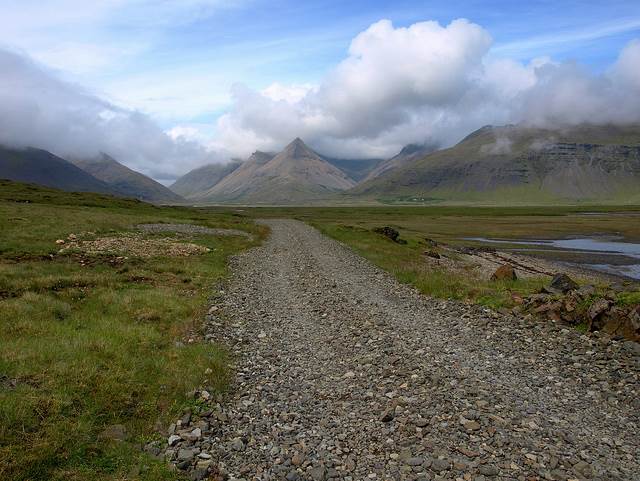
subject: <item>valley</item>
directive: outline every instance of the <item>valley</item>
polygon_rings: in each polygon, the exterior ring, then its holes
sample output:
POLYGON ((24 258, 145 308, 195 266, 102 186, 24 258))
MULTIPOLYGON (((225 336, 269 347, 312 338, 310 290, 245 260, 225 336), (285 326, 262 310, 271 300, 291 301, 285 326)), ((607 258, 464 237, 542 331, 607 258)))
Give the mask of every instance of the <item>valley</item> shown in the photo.
MULTIPOLYGON (((0 413, 7 421, 0 430, 0 474, 7 479, 121 479, 133 476, 137 479, 244 479, 267 475, 275 479, 372 479, 433 477, 543 475, 554 479, 602 477, 625 480, 640 469, 628 453, 634 451, 639 352, 627 324, 595 328, 611 312, 631 312, 640 302, 639 284, 562 266, 578 284, 581 305, 572 314, 582 316, 606 298, 608 308, 591 325, 520 311, 550 287, 557 263, 486 249, 472 236, 516 240, 530 235, 535 224, 537 239, 615 233, 629 240, 640 239, 636 210, 621 206, 479 208, 459 207, 168 207, 90 193, 71 193, 5 181, 1 186, 0 318, 3 323, 0 413), (490 280, 490 274, 506 261, 515 266, 517 280, 490 280), (385 226, 399 234, 395 241, 378 232, 385 226), (554 383, 539 381, 550 374, 554 383)), ((554 293, 542 295, 547 303, 572 297, 554 293)))
POLYGON ((1 1, 0 39, 0 481, 640 481, 640 2, 636 1, 452 1, 346 2, 337 0, 1 1))

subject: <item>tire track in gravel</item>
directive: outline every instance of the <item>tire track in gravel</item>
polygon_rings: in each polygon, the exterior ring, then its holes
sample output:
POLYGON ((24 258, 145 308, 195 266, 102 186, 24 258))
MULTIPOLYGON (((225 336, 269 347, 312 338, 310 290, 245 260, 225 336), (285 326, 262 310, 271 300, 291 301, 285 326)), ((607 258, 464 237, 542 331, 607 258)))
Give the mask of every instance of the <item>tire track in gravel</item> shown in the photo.
POLYGON ((420 480, 443 479, 484 480, 579 479, 640 480, 638 425, 639 360, 635 346, 602 336, 588 337, 551 322, 546 324, 494 313, 476 306, 427 298, 305 224, 291 220, 265 220, 273 232, 265 244, 232 259, 233 276, 215 307, 226 319, 210 318, 208 336, 231 346, 238 356, 235 394, 229 403, 191 418, 190 424, 177 427, 181 438, 166 454, 196 479, 218 472, 237 480, 420 480), (203 434, 197 440, 187 434, 196 425, 203 434))

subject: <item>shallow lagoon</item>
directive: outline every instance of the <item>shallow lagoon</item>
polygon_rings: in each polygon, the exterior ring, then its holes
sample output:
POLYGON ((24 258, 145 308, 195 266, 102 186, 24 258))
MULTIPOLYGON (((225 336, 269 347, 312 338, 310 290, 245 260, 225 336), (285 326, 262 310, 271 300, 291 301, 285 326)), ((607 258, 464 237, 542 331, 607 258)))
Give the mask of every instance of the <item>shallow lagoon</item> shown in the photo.
POLYGON ((551 251, 572 252, 580 254, 580 261, 572 263, 611 274, 640 280, 640 243, 625 242, 622 238, 610 237, 580 237, 565 239, 524 239, 512 240, 475 237, 464 239, 491 244, 498 244, 531 246, 531 248, 509 248, 505 249, 524 253, 534 251, 538 252, 551 251), (537 246, 541 246, 546 249, 533 249, 537 246), (611 258, 607 263, 607 256, 611 258))

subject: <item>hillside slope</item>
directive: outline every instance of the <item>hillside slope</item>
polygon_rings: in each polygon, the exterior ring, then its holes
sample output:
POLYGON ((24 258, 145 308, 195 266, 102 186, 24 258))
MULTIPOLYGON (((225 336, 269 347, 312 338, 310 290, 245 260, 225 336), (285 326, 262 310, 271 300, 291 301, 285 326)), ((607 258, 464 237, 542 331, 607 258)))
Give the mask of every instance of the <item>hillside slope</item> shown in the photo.
POLYGON ((122 192, 81 169, 70 162, 44 150, 34 148, 16 149, 0 146, 0 178, 21 182, 36 184, 68 191, 87 192, 92 192, 123 196, 122 192))
POLYGON ((76 166, 112 187, 126 196, 150 202, 165 203, 176 203, 183 202, 184 199, 166 187, 152 179, 125 166, 106 154, 103 153, 92 159, 72 160, 76 166))
POLYGON ((192 170, 175 181, 169 188, 174 192, 186 199, 192 200, 196 200, 203 196, 206 192, 241 165, 241 161, 232 161, 226 164, 210 164, 192 170))
POLYGON ((381 199, 452 200, 484 200, 528 202, 625 200, 630 201, 640 195, 640 126, 583 126, 554 130, 517 126, 492 127, 488 125, 471 134, 454 147, 429 154, 413 161, 407 165, 365 182, 350 191, 354 195, 381 199))
POLYGON ((251 158, 206 193, 206 201, 239 203, 282 204, 301 203, 320 200, 333 194, 353 187, 354 183, 346 174, 307 147, 301 139, 297 138, 276 156, 259 152, 254 153, 251 158))
POLYGON ((361 182, 367 182, 382 175, 387 172, 397 169, 409 164, 413 161, 422 157, 436 150, 434 146, 411 144, 406 146, 396 155, 379 163, 367 175, 361 182))

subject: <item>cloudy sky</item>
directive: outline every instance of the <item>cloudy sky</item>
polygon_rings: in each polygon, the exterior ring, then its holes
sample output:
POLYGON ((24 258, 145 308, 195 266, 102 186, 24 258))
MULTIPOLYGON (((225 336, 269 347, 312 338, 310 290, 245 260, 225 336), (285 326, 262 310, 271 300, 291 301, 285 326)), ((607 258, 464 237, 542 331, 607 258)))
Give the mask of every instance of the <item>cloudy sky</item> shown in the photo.
POLYGON ((347 157, 390 156, 409 142, 428 142, 448 146, 481 125, 520 122, 547 125, 587 122, 640 122, 640 1, 628 1, 412 1, 156 0, 0 0, 0 143, 42 147, 63 156, 88 156, 104 150, 133 168, 166 182, 198 165, 246 155, 255 149, 276 150, 298 135, 322 153, 347 157))

